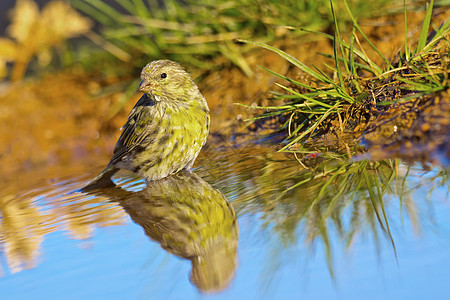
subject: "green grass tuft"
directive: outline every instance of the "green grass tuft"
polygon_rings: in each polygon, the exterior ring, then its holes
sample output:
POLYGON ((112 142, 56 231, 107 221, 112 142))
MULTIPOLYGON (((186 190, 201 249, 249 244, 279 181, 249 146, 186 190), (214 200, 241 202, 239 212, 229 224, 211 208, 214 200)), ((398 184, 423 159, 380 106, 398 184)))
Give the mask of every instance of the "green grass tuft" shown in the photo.
MULTIPOLYGON (((359 111, 367 111, 374 106, 381 110, 383 106, 409 100, 449 89, 448 70, 448 61, 441 57, 437 59, 433 48, 438 42, 449 43, 447 38, 450 31, 450 20, 435 29, 435 35, 428 35, 431 24, 433 1, 428 5, 420 36, 415 48, 407 47, 408 42, 405 35, 405 50, 390 62, 365 35, 351 11, 346 0, 344 0, 345 7, 354 27, 349 42, 345 41, 339 30, 338 18, 334 9, 333 1, 330 1, 331 13, 334 20, 335 31, 333 35, 307 30, 302 30, 320 35, 333 41, 333 55, 325 55, 333 60, 334 66, 324 64, 328 71, 309 67, 288 53, 264 43, 245 40, 240 40, 245 43, 255 45, 272 51, 308 75, 314 86, 301 83, 286 76, 263 68, 272 74, 287 82, 289 85, 275 84, 285 92, 274 92, 275 99, 285 99, 285 104, 278 106, 258 107, 267 111, 254 119, 277 115, 286 115, 290 121, 283 123, 288 130, 289 136, 288 141, 281 151, 287 151, 295 145, 313 136, 323 134, 325 125, 331 120, 338 118, 340 112, 344 112, 354 107, 368 107, 359 111), (362 36, 365 40, 384 61, 385 66, 378 66, 366 54, 359 41, 358 35, 362 36), (394 89, 398 91, 390 97, 376 97, 374 95, 386 88, 394 89), (369 72, 373 77, 361 77, 369 72)), ((405 24, 407 23, 405 8, 405 24)))

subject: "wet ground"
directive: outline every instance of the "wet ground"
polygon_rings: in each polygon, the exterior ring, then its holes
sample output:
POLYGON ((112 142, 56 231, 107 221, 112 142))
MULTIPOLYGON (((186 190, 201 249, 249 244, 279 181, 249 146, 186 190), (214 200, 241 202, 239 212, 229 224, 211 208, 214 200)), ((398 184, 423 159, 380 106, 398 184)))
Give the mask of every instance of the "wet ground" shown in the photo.
MULTIPOLYGON (((119 92, 103 93, 108 87, 121 85, 118 79, 97 77, 73 70, 0 87, 1 147, 2 179, 0 197, 1 291, 8 299, 99 298, 203 298, 202 292, 222 291, 213 298, 290 298, 327 299, 331 298, 398 299, 441 298, 448 293, 447 282, 450 260, 450 211, 448 193, 448 148, 438 148, 448 144, 448 93, 434 100, 423 113, 418 114, 414 107, 394 107, 378 119, 376 139, 366 134, 365 143, 385 137, 392 140, 393 125, 410 133, 412 145, 426 145, 433 148, 407 147, 401 160, 387 148, 371 145, 373 152, 366 153, 359 141, 351 147, 351 159, 346 151, 328 151, 307 153, 296 157, 288 153, 278 153, 280 136, 264 137, 263 133, 271 132, 270 124, 265 123, 248 128, 243 120, 254 113, 235 106, 233 102, 268 104, 267 91, 273 87, 274 78, 255 68, 255 78, 246 78, 236 69, 231 68, 206 77, 199 85, 212 109, 212 134, 195 165, 194 174, 181 174, 147 186, 132 174, 122 173, 115 178, 119 187, 88 194, 77 192, 105 166, 125 118, 139 95, 134 96, 118 114, 110 112, 124 100, 119 92), (436 133, 432 139, 416 143, 418 131, 436 133), (426 160, 419 155, 437 149, 437 159, 426 160), (395 118, 397 123, 385 122, 400 113, 407 117, 395 118)), ((401 47, 403 40, 391 32, 404 27, 399 18, 392 16, 377 21, 376 26, 369 30, 371 37, 376 37, 383 50, 389 53, 401 47)), ((317 64, 316 50, 332 52, 332 46, 325 41, 314 40, 305 45, 292 41, 282 44, 286 51, 292 50, 308 64, 317 64)), ((281 73, 294 71, 275 55, 257 50, 250 59, 252 65, 260 64, 281 73)), ((410 20, 419 20, 424 14, 411 14, 410 20)))

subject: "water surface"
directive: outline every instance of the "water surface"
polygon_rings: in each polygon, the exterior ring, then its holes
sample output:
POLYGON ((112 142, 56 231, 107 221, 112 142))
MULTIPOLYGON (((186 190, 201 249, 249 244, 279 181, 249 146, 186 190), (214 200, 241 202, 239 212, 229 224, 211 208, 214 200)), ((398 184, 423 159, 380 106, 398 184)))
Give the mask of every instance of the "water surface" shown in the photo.
POLYGON ((96 174, 69 174, 65 179, 36 186, 17 196, 1 193, 1 266, 0 289, 4 299, 79 299, 83 298, 140 299, 195 299, 199 298, 238 299, 444 299, 450 292, 448 284, 450 264, 450 208, 448 198, 448 169, 422 164, 407 164, 398 159, 380 161, 350 160, 337 156, 322 155, 306 157, 299 161, 291 154, 276 153, 271 146, 253 145, 212 151, 202 151, 193 174, 186 173, 146 186, 144 181, 127 173, 121 173, 114 179, 119 187, 86 194, 77 191, 96 174))

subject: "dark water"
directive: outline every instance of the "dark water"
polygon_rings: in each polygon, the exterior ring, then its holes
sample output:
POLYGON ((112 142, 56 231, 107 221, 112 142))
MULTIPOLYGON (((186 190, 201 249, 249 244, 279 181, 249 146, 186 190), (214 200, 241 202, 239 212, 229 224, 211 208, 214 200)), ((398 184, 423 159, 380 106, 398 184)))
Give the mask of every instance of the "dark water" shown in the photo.
POLYGON ((448 170, 437 167, 406 164, 399 160, 389 160, 376 162, 349 160, 342 157, 312 156, 297 161, 293 155, 276 153, 272 149, 259 146, 212 152, 203 152, 196 165, 195 174, 184 173, 148 186, 141 180, 125 173, 115 179, 120 188, 108 189, 89 194, 74 192, 88 182, 95 174, 88 174, 32 189, 18 198, 1 194, 1 272, 0 283, 1 299, 188 299, 192 298, 245 299, 445 299, 450 293, 450 205, 448 197, 448 170))

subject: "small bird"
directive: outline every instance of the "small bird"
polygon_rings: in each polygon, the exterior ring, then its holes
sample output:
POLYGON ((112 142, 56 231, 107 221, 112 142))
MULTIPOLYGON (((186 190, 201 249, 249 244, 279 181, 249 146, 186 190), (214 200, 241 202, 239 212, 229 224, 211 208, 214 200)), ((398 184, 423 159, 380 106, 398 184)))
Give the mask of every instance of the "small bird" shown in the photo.
POLYGON ((122 132, 115 146, 113 155, 107 167, 90 183, 81 190, 86 191, 114 185, 110 177, 120 169, 125 169, 133 172, 149 181, 157 180, 185 169, 190 169, 206 141, 209 131, 210 118, 209 109, 206 101, 191 77, 179 63, 168 60, 156 60, 146 65, 141 72, 141 81, 138 90, 144 93, 131 111, 125 124, 122 128, 122 132))

